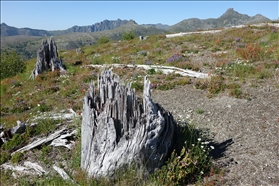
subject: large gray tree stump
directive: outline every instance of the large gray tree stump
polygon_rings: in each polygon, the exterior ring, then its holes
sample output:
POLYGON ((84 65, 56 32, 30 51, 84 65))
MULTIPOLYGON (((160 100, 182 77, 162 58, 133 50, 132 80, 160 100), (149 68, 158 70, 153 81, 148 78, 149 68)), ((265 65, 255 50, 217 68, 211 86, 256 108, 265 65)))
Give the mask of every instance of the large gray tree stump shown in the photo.
POLYGON ((82 129, 81 133, 82 137, 81 162, 81 168, 85 170, 89 175, 97 177, 102 176, 113 176, 115 171, 119 168, 126 167, 133 163, 139 166, 146 173, 151 173, 162 166, 172 152, 177 139, 177 125, 170 112, 164 110, 160 105, 153 102, 151 98, 150 87, 150 81, 145 77, 144 83, 143 100, 142 105, 138 100, 135 94, 135 90, 131 89, 130 85, 126 86, 119 83, 119 77, 110 70, 102 72, 98 80, 98 92, 92 83, 89 89, 89 94, 84 97, 83 110, 82 129))
POLYGON ((34 79, 37 75, 42 73, 45 71, 50 69, 52 71, 56 70, 65 71, 64 66, 63 68, 62 62, 58 57, 57 47, 52 36, 51 36, 48 44, 47 40, 43 40, 41 46, 37 52, 37 61, 34 69, 31 74, 30 78, 32 78, 34 79))

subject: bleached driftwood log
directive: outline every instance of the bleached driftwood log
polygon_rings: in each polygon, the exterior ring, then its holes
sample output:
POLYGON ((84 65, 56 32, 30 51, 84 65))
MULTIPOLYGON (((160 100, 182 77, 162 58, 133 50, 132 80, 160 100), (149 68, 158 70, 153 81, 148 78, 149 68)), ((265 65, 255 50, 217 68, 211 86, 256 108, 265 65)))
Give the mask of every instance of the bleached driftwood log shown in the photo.
POLYGON ((146 65, 128 64, 129 65, 123 64, 105 64, 101 65, 87 65, 82 67, 84 67, 105 68, 111 67, 116 68, 137 68, 141 68, 145 70, 153 69, 156 71, 160 70, 161 71, 165 74, 173 73, 178 74, 179 74, 182 76, 186 76, 198 78, 209 78, 211 75, 207 73, 198 72, 186 69, 183 69, 175 67, 170 66, 154 65, 146 65))
POLYGON ((38 139, 35 141, 17 150, 10 155, 12 155, 17 152, 24 152, 39 146, 46 143, 50 142, 60 137, 62 137, 59 139, 64 139, 64 138, 74 135, 76 131, 74 131, 70 133, 68 133, 64 135, 62 134, 67 130, 66 128, 62 128, 62 129, 51 134, 47 137, 38 139))
POLYGON ((23 166, 19 165, 14 165, 9 163, 5 163, 0 166, 2 168, 5 170, 11 170, 17 173, 12 175, 16 178, 18 177, 17 174, 22 176, 22 174, 31 175, 37 175, 41 176, 49 173, 41 167, 38 163, 33 163, 29 161, 25 161, 23 164, 23 166))
POLYGON ((92 83, 89 89, 89 94, 84 97, 83 109, 82 130, 81 168, 85 170, 91 176, 113 176, 115 170, 124 166, 128 166, 133 162, 146 172, 152 172, 163 165, 171 153, 177 140, 177 125, 170 112, 164 110, 160 105, 153 102, 151 98, 150 89, 150 83, 146 76, 144 82, 143 100, 142 105, 138 100, 135 94, 135 90, 131 89, 130 85, 126 86, 119 83, 119 76, 113 74, 111 70, 102 72, 98 80, 98 92, 92 83))
POLYGON ((65 180, 69 180, 73 182, 73 181, 65 171, 61 168, 55 165, 53 165, 53 169, 57 171, 57 174, 58 172, 60 176, 65 180))
POLYGON ((37 52, 37 61, 35 67, 30 76, 30 78, 32 78, 34 79, 37 75, 42 73, 45 71, 50 69, 51 71, 58 70, 64 72, 65 70, 60 59, 58 59, 58 54, 57 47, 52 36, 51 36, 48 44, 47 40, 43 40, 41 46, 37 52))

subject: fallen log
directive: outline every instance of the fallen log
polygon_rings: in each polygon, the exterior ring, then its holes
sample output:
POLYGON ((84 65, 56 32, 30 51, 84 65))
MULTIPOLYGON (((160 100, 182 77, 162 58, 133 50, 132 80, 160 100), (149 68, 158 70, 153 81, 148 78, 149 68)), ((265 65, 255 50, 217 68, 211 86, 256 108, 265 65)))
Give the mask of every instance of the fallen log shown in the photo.
MULTIPOLYGON (((49 173, 42 168, 38 163, 33 163, 29 161, 25 161, 23 164, 23 166, 19 165, 14 165, 7 163, 2 164, 1 167, 6 170, 11 170, 22 176, 22 174, 29 175, 37 175, 41 176, 49 173)), ((17 177, 17 175, 15 174, 13 174, 16 179, 17 177)))
POLYGON ((145 70, 153 69, 156 71, 161 71, 165 74, 174 73, 179 74, 182 76, 186 76, 198 78, 208 78, 212 75, 206 73, 198 72, 186 69, 183 69, 175 67, 170 66, 152 65, 146 65, 128 64, 105 64, 101 65, 86 65, 81 67, 85 67, 104 68, 112 68, 110 67, 117 68, 121 68, 125 67, 130 68, 141 68, 145 70))
POLYGON ((82 145, 81 154, 81 168, 87 172, 89 176, 99 177, 100 176, 113 176, 116 170, 120 168, 135 164, 146 173, 150 173, 161 167, 167 159, 173 150, 177 139, 178 134, 177 125, 171 113, 158 104, 153 102, 151 98, 150 87, 150 82, 146 76, 144 80, 143 102, 139 102, 135 94, 135 90, 132 90, 130 84, 126 86, 119 82, 119 76, 113 74, 111 70, 102 72, 98 80, 98 90, 96 91, 93 83, 91 83, 88 94, 84 98, 82 118, 82 122, 81 141, 82 145))
POLYGON ((55 165, 53 165, 53 169, 56 170, 59 175, 65 180, 70 180, 72 183, 73 181, 69 176, 62 168, 58 167, 55 165))
POLYGON ((65 138, 71 137, 78 132, 76 131, 78 130, 75 130, 70 133, 64 134, 57 138, 52 141, 50 145, 53 146, 63 146, 69 149, 72 149, 73 143, 69 142, 70 141, 65 138))
POLYGON ((63 132, 67 129, 65 128, 62 129, 52 134, 47 137, 40 139, 37 140, 17 150, 10 155, 12 155, 17 152, 24 152, 39 146, 45 143, 47 143, 57 138, 63 134, 63 132))

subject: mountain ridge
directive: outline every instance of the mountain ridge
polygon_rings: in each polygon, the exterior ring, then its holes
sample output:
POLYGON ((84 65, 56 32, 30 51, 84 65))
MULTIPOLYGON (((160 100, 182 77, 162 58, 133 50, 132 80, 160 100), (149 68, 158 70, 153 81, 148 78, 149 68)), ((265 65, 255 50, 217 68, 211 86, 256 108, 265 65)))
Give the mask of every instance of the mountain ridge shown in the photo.
POLYGON ((251 16, 251 17, 246 14, 241 14, 236 11, 232 8, 228 8, 226 12, 219 17, 217 18, 213 18, 203 19, 193 18, 185 19, 176 24, 171 26, 168 30, 174 32, 180 32, 195 31, 198 29, 206 30, 209 29, 223 28, 228 27, 240 25, 259 23, 266 22, 270 22, 271 20, 265 17, 260 14, 256 14, 255 16, 251 16))
POLYGON ((14 50, 27 59, 29 59, 36 56, 36 47, 40 44, 42 39, 45 39, 50 36, 55 36, 57 47, 61 50, 68 50, 91 45, 98 42, 98 39, 103 36, 107 37, 111 40, 120 40, 124 32, 128 32, 132 31, 136 37, 141 36, 145 36, 157 34, 169 34, 181 32, 216 29, 241 25, 245 25, 255 23, 269 22, 272 21, 258 13, 257 15, 251 17, 245 14, 241 14, 230 8, 218 18, 201 19, 195 18, 186 19, 172 26, 166 25, 161 23, 153 24, 138 24, 133 20, 124 20, 118 19, 113 21, 105 20, 101 22, 86 26, 74 26, 65 30, 50 31, 27 28, 22 28, 18 29, 15 27, 11 27, 4 23, 1 24, 1 51, 7 50, 14 50))
MULTIPOLYGON (((272 20, 265 17, 260 14, 256 14, 255 16, 248 16, 247 14, 243 14, 239 13, 232 8, 230 8, 223 14, 217 18, 211 18, 205 19, 193 18, 185 19, 171 26, 164 24, 160 23, 154 24, 142 24, 139 26, 148 26, 167 31, 175 32, 192 31, 199 29, 210 29, 226 27, 235 26, 242 24, 250 24, 262 22, 267 22, 272 20)), ((134 24, 139 25, 133 19, 127 20, 122 20, 118 18, 117 20, 104 20, 100 22, 95 23, 91 25, 83 26, 79 26, 75 25, 65 30, 55 30, 51 31, 39 29, 25 28, 18 28, 10 26, 5 23, 1 23, 1 37, 20 35, 37 36, 54 36, 58 35, 71 33, 76 32, 98 32, 108 30, 112 30, 121 26, 128 24, 134 24)))

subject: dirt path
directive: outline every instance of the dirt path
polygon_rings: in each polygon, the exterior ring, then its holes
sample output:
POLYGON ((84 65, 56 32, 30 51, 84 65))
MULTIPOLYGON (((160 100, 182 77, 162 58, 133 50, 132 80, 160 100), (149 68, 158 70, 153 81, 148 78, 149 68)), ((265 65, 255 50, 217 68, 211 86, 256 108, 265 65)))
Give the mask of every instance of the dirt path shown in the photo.
POLYGON ((268 88, 264 85, 263 87, 253 88, 250 87, 245 90, 250 96, 251 100, 232 98, 224 94, 210 99, 206 97, 206 91, 194 89, 192 85, 180 87, 167 91, 153 90, 152 97, 155 102, 159 103, 167 110, 171 111, 176 118, 196 123, 198 128, 207 128, 214 137, 214 142, 221 144, 218 149, 223 148, 225 154, 220 154, 221 151, 216 151, 215 155, 220 157, 215 162, 225 168, 225 185, 279 185, 279 106, 279 89, 275 87, 268 88), (196 110, 205 111, 202 113, 196 110))

